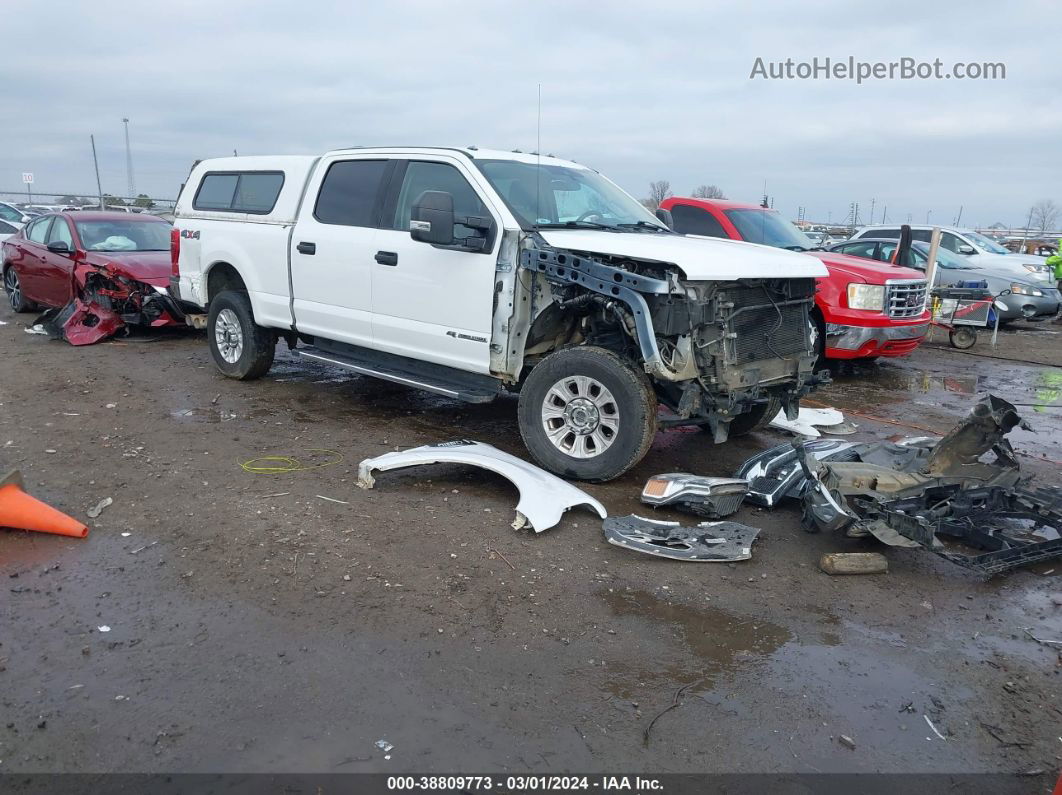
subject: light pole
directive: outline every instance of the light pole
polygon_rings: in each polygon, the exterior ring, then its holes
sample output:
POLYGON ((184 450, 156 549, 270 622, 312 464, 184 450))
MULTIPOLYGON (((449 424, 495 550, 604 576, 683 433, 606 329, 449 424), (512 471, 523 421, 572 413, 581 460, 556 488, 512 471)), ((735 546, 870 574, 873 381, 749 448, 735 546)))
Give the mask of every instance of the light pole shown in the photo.
POLYGON ((129 122, 129 118, 123 118, 122 121, 124 126, 126 153, 127 181, 129 199, 135 201, 136 195, 134 179, 128 126, 129 122))
POLYGON ((97 156, 94 140, 94 135, 90 135, 90 141, 91 143, 98 191, 100 210, 104 211, 106 208, 100 181, 97 156))
POLYGON ((925 223, 928 225, 930 222, 931 210, 927 210, 925 223))

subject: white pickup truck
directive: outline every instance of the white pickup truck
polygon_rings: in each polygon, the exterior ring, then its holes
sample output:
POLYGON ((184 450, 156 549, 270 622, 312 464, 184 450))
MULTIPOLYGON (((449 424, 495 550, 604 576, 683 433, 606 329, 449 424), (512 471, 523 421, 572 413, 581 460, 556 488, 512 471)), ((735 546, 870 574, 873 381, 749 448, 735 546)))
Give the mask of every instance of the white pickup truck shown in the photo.
POLYGON ((470 402, 489 401, 506 392, 520 393, 516 416, 529 453, 546 469, 576 479, 607 480, 622 474, 645 456, 660 425, 706 425, 716 442, 764 426, 783 407, 794 417, 799 399, 820 380, 813 372, 815 327, 809 320, 817 277, 827 274, 818 258, 740 242, 689 238, 670 231, 666 212, 656 216, 592 168, 551 157, 478 148, 349 148, 317 156, 260 156, 204 160, 194 166, 174 210, 171 295, 204 309, 211 353, 219 371, 232 378, 255 379, 269 370, 279 338, 304 357, 470 402))

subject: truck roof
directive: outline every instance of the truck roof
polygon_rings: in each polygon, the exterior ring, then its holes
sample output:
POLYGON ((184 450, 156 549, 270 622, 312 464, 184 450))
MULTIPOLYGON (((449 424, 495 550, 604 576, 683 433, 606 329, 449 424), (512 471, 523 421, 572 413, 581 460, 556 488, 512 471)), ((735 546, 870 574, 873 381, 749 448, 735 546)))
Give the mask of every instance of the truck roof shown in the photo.
POLYGON ((473 146, 461 147, 418 146, 400 145, 402 146, 357 146, 331 150, 325 155, 332 155, 349 153, 412 154, 421 154, 459 153, 473 160, 506 160, 534 164, 555 165, 582 168, 587 167, 572 161, 545 154, 540 155, 533 152, 527 152, 480 148, 473 146))

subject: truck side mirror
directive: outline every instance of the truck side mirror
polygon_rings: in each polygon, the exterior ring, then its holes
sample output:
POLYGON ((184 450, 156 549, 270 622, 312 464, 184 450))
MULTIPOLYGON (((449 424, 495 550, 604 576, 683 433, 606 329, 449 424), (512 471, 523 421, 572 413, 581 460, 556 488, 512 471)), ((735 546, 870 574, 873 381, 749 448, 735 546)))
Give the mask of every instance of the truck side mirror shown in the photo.
POLYGON ((412 239, 434 245, 451 246, 454 242, 454 215, 453 198, 451 194, 443 191, 424 191, 415 201, 411 209, 410 232, 412 239))
POLYGON ((672 213, 668 210, 661 208, 657 208, 655 212, 656 218, 662 222, 670 230, 674 231, 674 222, 672 213))

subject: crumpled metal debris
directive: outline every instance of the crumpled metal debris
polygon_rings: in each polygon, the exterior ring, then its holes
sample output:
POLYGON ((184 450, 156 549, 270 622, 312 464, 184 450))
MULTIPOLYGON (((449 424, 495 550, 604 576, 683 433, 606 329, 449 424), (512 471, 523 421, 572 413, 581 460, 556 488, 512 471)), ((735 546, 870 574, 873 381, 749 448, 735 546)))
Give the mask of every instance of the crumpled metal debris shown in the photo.
POLYGON ((112 336, 127 325, 143 325, 152 327, 185 325, 185 315, 180 305, 162 287, 139 280, 136 272, 123 263, 112 262, 101 265, 86 261, 75 264, 71 274, 73 298, 64 306, 47 310, 35 320, 34 329, 38 324, 54 339, 62 339, 75 346, 90 345, 112 336))
POLYGON ((912 439, 899 443, 885 442, 853 446, 846 461, 818 459, 797 446, 795 452, 805 478, 803 494, 804 524, 809 531, 844 529, 849 536, 872 535, 888 545, 924 548, 959 565, 992 575, 1020 565, 1062 556, 1062 488, 1032 488, 1021 472, 1013 449, 1005 436, 1016 427, 1028 428, 1012 404, 990 394, 973 406, 972 412, 940 440, 912 439), (965 554, 944 544, 949 539, 980 551, 976 555, 965 554))
POLYGON ((841 411, 833 408, 816 408, 801 406, 796 418, 790 420, 782 410, 770 421, 769 426, 776 429, 783 430, 805 437, 818 438, 823 433, 843 435, 854 433, 857 427, 854 423, 847 421, 841 411))
POLYGON ((711 477, 699 476, 688 473, 670 473, 652 476, 644 486, 641 496, 641 502, 655 507, 670 506, 712 519, 718 519, 732 514, 738 510, 748 492, 748 482, 740 478, 711 477))
POLYGON ((857 443, 828 439, 782 444, 762 452, 745 461, 735 474, 736 478, 747 480, 750 486, 746 499, 751 503, 772 509, 786 497, 799 499, 802 495, 806 478, 799 462, 797 450, 802 448, 807 455, 818 460, 857 460, 852 450, 857 447, 857 443))
POLYGON ((703 522, 693 527, 687 527, 675 522, 651 520, 634 514, 624 517, 609 517, 602 523, 606 539, 614 545, 651 555, 677 560, 695 562, 732 562, 751 558, 751 546, 761 529, 731 521, 703 522))

